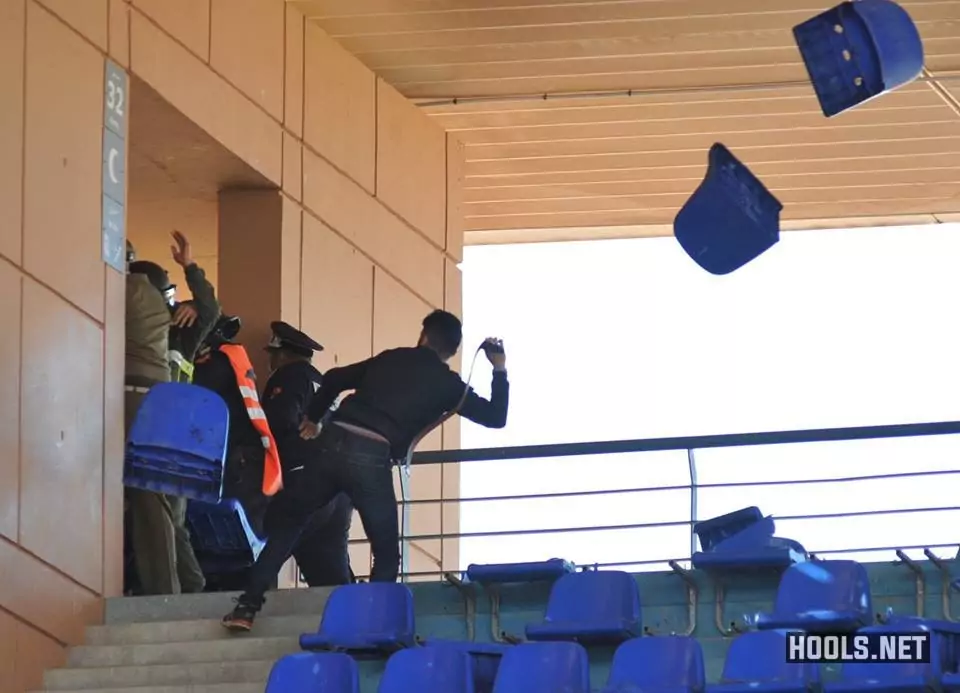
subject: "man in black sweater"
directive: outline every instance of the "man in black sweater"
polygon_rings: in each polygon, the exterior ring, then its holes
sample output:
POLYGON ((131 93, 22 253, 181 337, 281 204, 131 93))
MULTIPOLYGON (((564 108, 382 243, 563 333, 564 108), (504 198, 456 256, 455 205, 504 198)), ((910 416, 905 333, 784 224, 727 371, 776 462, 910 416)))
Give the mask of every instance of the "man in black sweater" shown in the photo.
POLYGON ((305 440, 319 436, 317 457, 293 473, 285 473, 285 490, 272 502, 279 521, 251 573, 246 591, 239 597, 237 607, 222 620, 225 627, 233 631, 249 631, 263 603, 266 590, 294 549, 303 530, 315 512, 343 491, 359 514, 370 543, 374 561, 370 581, 396 581, 399 570, 399 527, 392 471, 393 462, 406 459, 420 438, 454 412, 486 427, 501 428, 506 425, 509 394, 504 352, 498 342, 488 341, 487 356, 494 368, 490 401, 477 396, 447 364, 460 348, 463 327, 457 317, 439 309, 426 317, 417 347, 392 349, 359 363, 329 370, 310 404, 300 431, 305 440), (320 430, 319 423, 340 394, 354 390, 333 412, 320 430))

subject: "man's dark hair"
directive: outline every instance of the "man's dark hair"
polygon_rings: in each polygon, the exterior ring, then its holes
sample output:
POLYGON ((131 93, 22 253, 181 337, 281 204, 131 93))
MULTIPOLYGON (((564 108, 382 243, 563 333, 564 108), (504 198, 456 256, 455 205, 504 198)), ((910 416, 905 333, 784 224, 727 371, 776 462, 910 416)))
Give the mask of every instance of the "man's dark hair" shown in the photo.
POLYGON ((133 274, 141 274, 146 275, 151 284, 161 292, 167 291, 171 284, 167 271, 157 264, 149 261, 136 261, 129 264, 129 272, 133 274))
POLYGON ((448 357, 454 355, 459 348, 462 340, 462 323, 454 314, 442 310, 435 310, 424 319, 422 325, 424 335, 431 346, 443 355, 448 357))

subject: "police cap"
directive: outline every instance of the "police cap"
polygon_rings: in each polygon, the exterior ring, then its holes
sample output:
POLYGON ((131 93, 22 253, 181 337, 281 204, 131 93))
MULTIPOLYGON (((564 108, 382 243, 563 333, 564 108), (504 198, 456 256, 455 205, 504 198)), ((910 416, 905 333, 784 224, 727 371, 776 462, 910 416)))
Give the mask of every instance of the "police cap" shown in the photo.
POLYGON ((286 350, 307 357, 312 357, 314 352, 323 351, 323 346, 304 333, 285 322, 277 321, 271 323, 272 336, 271 340, 265 348, 267 351, 278 350, 286 350))

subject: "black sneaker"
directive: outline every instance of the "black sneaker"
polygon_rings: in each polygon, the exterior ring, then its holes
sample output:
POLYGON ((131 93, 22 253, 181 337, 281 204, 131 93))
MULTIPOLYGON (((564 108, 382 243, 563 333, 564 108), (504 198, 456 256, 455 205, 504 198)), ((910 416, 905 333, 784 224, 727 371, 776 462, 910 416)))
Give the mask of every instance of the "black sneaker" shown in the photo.
POLYGON ((256 606, 241 599, 237 599, 237 606, 228 614, 224 616, 221 622, 223 627, 232 632, 250 632, 256 616, 262 606, 256 606))

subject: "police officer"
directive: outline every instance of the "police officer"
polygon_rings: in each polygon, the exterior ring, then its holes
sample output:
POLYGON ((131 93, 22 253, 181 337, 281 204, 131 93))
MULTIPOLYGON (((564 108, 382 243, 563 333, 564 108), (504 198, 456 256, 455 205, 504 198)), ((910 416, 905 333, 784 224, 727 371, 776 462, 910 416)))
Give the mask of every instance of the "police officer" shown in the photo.
MULTIPOLYGON (((311 364, 314 353, 322 350, 323 346, 287 323, 278 321, 271 324, 273 336, 266 348, 270 359, 271 374, 263 390, 263 408, 279 449, 285 489, 304 486, 298 480, 318 455, 317 442, 304 440, 300 435, 299 428, 309 404, 322 381, 321 373, 311 364)), ((353 510, 348 499, 341 495, 317 513, 303 533, 293 554, 309 586, 332 586, 350 582, 352 574, 349 567, 348 539, 353 510)), ((281 491, 267 510, 265 529, 269 537, 271 525, 282 514, 290 494, 281 491)))

